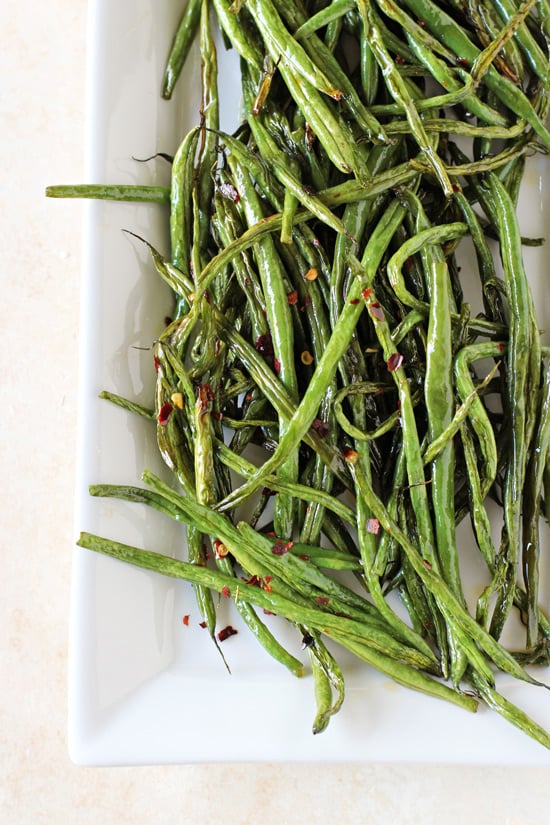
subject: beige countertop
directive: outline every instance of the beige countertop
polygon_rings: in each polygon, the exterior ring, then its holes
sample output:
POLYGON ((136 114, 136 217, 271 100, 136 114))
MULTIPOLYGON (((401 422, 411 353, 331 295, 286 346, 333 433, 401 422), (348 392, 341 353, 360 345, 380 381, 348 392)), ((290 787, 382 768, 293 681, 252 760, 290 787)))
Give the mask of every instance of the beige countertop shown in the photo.
POLYGON ((481 768, 428 765, 244 765, 97 769, 74 767, 67 755, 67 647, 74 483, 78 322, 82 208, 78 202, 48 201, 42 196, 46 184, 81 181, 83 164, 84 85, 86 29, 86 0, 52 0, 46 4, 29 0, 5 0, 0 6, 0 73, 1 219, 0 223, 1 319, 1 508, 0 822, 16 825, 159 823, 199 824, 210 822, 275 825, 321 822, 357 823, 538 825, 547 821, 550 802, 550 770, 481 768))

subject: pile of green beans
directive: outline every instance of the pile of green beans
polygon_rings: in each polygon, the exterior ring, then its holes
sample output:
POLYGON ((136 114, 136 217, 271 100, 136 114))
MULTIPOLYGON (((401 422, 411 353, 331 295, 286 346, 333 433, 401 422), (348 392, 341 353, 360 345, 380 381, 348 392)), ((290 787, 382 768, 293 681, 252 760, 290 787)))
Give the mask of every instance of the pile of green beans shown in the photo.
POLYGON ((143 503, 186 525, 188 557, 181 560, 82 533, 79 545, 193 583, 202 619, 217 645, 217 594, 229 597, 261 645, 297 676, 305 666, 281 645, 256 609, 284 616, 304 641, 316 691, 315 733, 324 729, 344 698, 344 678, 334 653, 340 645, 396 682, 475 710, 481 700, 548 748, 550 735, 495 689, 497 670, 540 687, 528 665, 549 664, 550 622, 539 603, 539 521, 550 499, 550 352, 541 341, 522 248, 540 241, 521 237, 516 213, 519 190, 528 154, 549 151, 548 113, 550 9, 547 0, 281 0, 188 0, 167 63, 162 95, 169 99, 196 38, 201 46, 202 100, 198 125, 184 137, 172 161, 171 187, 52 187, 47 194, 170 203, 170 254, 149 247, 156 271, 174 292, 174 317, 155 343, 156 397, 148 410, 107 391, 107 399, 149 420, 176 483, 171 487, 146 470, 143 487, 94 484, 90 493, 143 503), (245 117, 233 135, 220 130, 215 26, 239 56, 245 117), (488 576, 480 593, 464 593, 457 527, 468 518, 488 576), (525 648, 510 652, 500 639, 513 615, 525 624, 525 648), (502 516, 500 541, 495 542, 487 505, 497 502, 502 516), (465 238, 476 253, 461 272, 465 238))

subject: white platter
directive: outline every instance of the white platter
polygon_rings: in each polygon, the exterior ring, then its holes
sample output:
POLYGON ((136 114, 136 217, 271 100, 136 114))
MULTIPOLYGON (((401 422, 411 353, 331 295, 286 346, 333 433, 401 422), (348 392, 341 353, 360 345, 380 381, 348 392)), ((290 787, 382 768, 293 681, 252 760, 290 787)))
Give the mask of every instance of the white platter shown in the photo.
MULTIPOLYGON (((343 657, 348 691, 344 707, 321 736, 310 734, 314 703, 311 677, 297 680, 272 661, 244 632, 226 641, 223 649, 233 672, 230 676, 201 627, 190 587, 74 547, 69 684, 69 738, 71 758, 80 765, 120 765, 237 761, 405 761, 446 763, 550 764, 550 754, 491 712, 482 709, 475 715, 408 691, 343 657), (190 613, 189 627, 181 620, 190 613)), ((158 514, 140 506, 90 498, 87 488, 90 483, 138 483, 144 468, 162 473, 150 427, 97 397, 102 388, 148 403, 154 379, 151 345, 171 307, 142 245, 121 231, 128 228, 167 252, 164 207, 93 202, 86 205, 81 331, 81 367, 76 528, 154 550, 170 552, 181 543, 182 531, 158 514)), ((133 159, 176 150, 177 138, 197 122, 199 87, 197 64, 185 75, 177 102, 162 102, 159 92, 164 61, 182 4, 174 0, 91 0, 89 27, 87 182, 168 184, 168 166, 162 159, 140 164, 133 159)), ((529 163, 522 213, 523 229, 534 236, 550 232, 549 188, 542 183, 549 167, 539 158, 529 163)), ((501 678, 499 688, 550 729, 550 693, 501 678)), ((541 322, 550 326, 541 251, 527 250, 541 322)), ((222 73, 222 97, 229 113, 236 101, 231 63, 222 73)), ((305 657, 294 635, 289 641, 296 656, 305 657)), ((227 612, 227 619, 238 627, 238 620, 227 612)), ((229 607, 223 604, 220 626, 229 607)), ((468 574, 476 579, 475 564, 468 574)))

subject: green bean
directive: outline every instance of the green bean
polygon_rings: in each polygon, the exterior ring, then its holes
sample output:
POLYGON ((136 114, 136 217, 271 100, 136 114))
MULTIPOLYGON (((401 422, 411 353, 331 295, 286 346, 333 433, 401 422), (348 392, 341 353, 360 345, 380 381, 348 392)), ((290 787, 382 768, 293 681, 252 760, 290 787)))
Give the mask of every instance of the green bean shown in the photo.
POLYGON ((486 703, 514 725, 528 734, 534 739, 546 747, 550 747, 550 737, 546 731, 537 724, 526 714, 495 690, 481 678, 472 671, 471 676, 472 682, 475 688, 486 703))
POLYGON ((538 611, 539 557, 539 513, 544 473, 550 444, 550 366, 547 364, 544 379, 544 387, 540 408, 536 433, 530 453, 530 457, 523 500, 524 500, 522 519, 523 575, 527 596, 528 607, 527 628, 527 646, 532 647, 537 643, 539 622, 538 611))
MULTIPOLYGON (((305 52, 320 65, 342 92, 342 102, 348 108, 350 115, 354 117, 358 125, 369 139, 377 143, 388 143, 384 128, 363 104, 357 91, 346 72, 335 58, 330 50, 316 34, 312 33, 303 43, 305 52)), ((307 17, 304 7, 299 2, 289 3, 280 2, 281 12, 293 28, 298 28, 307 17)))
MULTIPOLYGON (((347 347, 362 310, 360 296, 363 288, 361 283, 355 282, 342 313, 313 375, 307 390, 291 420, 285 433, 281 438, 276 453, 238 490, 221 502, 218 508, 222 511, 234 506, 248 496, 263 483, 262 479, 283 463, 311 426, 322 398, 333 377, 339 359, 347 347)), ((369 240, 370 254, 368 258, 369 273, 372 278, 380 259, 396 228, 402 217, 402 208, 396 201, 378 225, 378 233, 374 233, 369 240)))
POLYGON ((200 12, 202 0, 187 0, 178 28, 171 47, 164 73, 161 95, 165 99, 170 99, 177 81, 180 75, 190 50, 199 26, 200 12))
MULTIPOLYGON (((544 54, 534 38, 530 33, 528 27, 524 24, 519 27, 514 33, 514 37, 534 72, 546 83, 548 78, 548 56, 544 54)), ((516 5, 508 0, 494 0, 494 4, 504 23, 507 23, 516 11, 516 5)))
POLYGON ((344 702, 344 680, 343 675, 335 659, 327 649, 318 633, 313 633, 312 638, 313 644, 309 645, 308 650, 315 683, 315 693, 317 704, 317 711, 312 730, 315 735, 326 728, 331 716, 338 712, 344 702), (334 701, 332 691, 333 687, 337 695, 334 701))
MULTIPOLYGON (((460 60, 472 64, 478 56, 480 52, 457 23, 445 12, 429 0, 405 0, 405 4, 417 15, 418 19, 424 20, 428 29, 438 36, 445 45, 454 52, 460 60)), ((501 75, 491 65, 485 76, 485 82, 488 88, 495 93, 504 104, 519 117, 525 119, 532 127, 545 145, 550 149, 550 135, 525 95, 510 81, 501 75)))
POLYGON ((314 32, 323 27, 332 21, 338 19, 355 7, 355 0, 332 0, 330 5, 308 18, 294 33, 295 39, 304 39, 310 36, 314 32))
POLYGON ((461 605, 434 570, 427 559, 423 558, 397 524, 389 515, 364 477, 358 474, 357 478, 362 492, 368 504, 384 529, 391 531, 405 552, 413 568, 428 589, 440 604, 444 604, 457 626, 486 653, 499 668, 521 680, 538 685, 542 684, 531 677, 501 645, 489 634, 484 631, 461 605))
POLYGON ((446 195, 452 195, 453 188, 443 164, 433 147, 425 131, 417 111, 408 93, 401 77, 381 37, 375 16, 372 7, 363 0, 357 0, 359 8, 363 18, 365 29, 365 35, 369 38, 369 42, 392 97, 403 109, 419 147, 426 156, 446 195))
MULTIPOLYGON (((459 91, 464 84, 459 81, 443 60, 433 52, 437 52, 449 62, 454 55, 446 48, 424 28, 403 11, 393 0, 377 0, 378 6, 389 16, 403 26, 409 46, 416 57, 428 70, 432 76, 447 90, 451 92, 459 91)), ((497 112, 475 96, 473 87, 464 97, 462 102, 471 112, 489 124, 503 126, 507 121, 497 112)))
POLYGON ((489 205, 502 235, 501 253, 510 309, 510 335, 507 361, 508 387, 507 410, 510 420, 511 455, 506 477, 504 495, 504 515, 506 532, 502 543, 507 553, 509 573, 506 586, 500 592, 492 627, 497 637, 510 610, 515 584, 515 568, 518 560, 521 524, 521 493, 524 485, 529 437, 526 414, 537 400, 539 377, 533 370, 540 371, 540 344, 534 330, 532 300, 522 258, 520 236, 515 213, 510 197, 496 176, 490 175, 487 180, 492 198, 489 205))
POLYGON ((170 189, 165 187, 157 186, 126 185, 90 184, 82 184, 78 185, 59 185, 47 187, 45 191, 47 197, 54 198, 64 198, 94 199, 116 201, 168 204, 170 200, 170 189))
POLYGON ((245 61, 254 65, 259 68, 262 66, 263 58, 262 54, 256 43, 251 31, 247 31, 242 15, 239 17, 232 8, 229 0, 213 0, 213 4, 216 11, 216 15, 223 30, 238 53, 245 61))

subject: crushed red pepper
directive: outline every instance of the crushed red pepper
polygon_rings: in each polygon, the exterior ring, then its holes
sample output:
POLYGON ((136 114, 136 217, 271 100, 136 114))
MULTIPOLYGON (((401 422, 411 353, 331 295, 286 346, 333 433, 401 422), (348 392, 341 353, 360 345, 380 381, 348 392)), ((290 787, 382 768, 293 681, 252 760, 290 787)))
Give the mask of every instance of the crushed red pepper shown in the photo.
POLYGON ((326 438, 330 431, 330 426, 327 422, 323 422, 321 419, 317 418, 313 420, 311 427, 319 436, 321 438, 326 438))
POLYGON ((344 459, 349 463, 353 464, 357 463, 359 458, 359 454, 356 450, 350 449, 346 449, 344 452, 344 459))
POLYGON ((376 535, 379 533, 380 527, 380 523, 378 519, 374 518, 369 518, 366 522, 366 532, 376 535))
POLYGON ((374 302, 370 304, 369 308, 371 315, 375 320, 380 321, 384 321, 385 317, 383 309, 379 302, 374 302))
POLYGON ((397 353, 393 353, 387 361, 387 367, 388 371, 392 372, 396 370, 403 364, 404 358, 403 354, 397 353))
POLYGON ((284 555, 289 552, 295 542, 290 541, 288 542, 278 542, 271 547, 271 552, 275 555, 280 556, 284 555))
POLYGON ((221 194, 225 197, 230 200, 234 203, 238 203, 240 199, 240 195, 234 185, 228 182, 222 182, 218 188, 221 194))
POLYGON ((168 422, 170 418, 173 411, 173 405, 169 402, 165 402, 161 407, 158 414, 157 419, 161 426, 165 426, 168 422))
POLYGON ((273 345, 271 336, 268 332, 257 337, 255 343, 255 347, 259 354, 265 357, 269 357, 273 355, 274 352, 273 345))
POLYGON ((228 638, 238 633, 238 631, 230 625, 220 630, 217 635, 218 640, 221 642, 225 641, 228 638))

